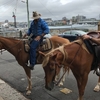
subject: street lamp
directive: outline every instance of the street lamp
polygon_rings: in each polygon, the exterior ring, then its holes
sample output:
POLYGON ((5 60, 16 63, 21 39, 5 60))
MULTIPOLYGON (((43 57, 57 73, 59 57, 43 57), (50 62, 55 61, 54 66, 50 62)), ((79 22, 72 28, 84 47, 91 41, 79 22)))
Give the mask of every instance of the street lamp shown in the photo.
POLYGON ((26 3, 27 8, 27 15, 28 27, 28 29, 30 25, 29 22, 29 9, 28 4, 28 0, 26 0, 26 2, 25 1, 21 1, 21 2, 26 3))
POLYGON ((16 29, 16 17, 13 11, 13 16, 11 17, 14 17, 14 25, 16 29))

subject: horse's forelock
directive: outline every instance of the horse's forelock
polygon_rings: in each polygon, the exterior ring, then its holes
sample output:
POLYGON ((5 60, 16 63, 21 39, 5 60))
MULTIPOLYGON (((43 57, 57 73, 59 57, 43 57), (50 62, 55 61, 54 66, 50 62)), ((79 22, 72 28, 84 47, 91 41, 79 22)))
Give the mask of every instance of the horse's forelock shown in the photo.
POLYGON ((62 46, 60 46, 60 47, 53 50, 47 54, 46 55, 42 63, 42 67, 45 67, 48 63, 51 55, 52 57, 53 55, 53 53, 57 50, 58 50, 64 55, 63 62, 67 56, 68 58, 68 54, 64 51, 64 47, 65 45, 62 46))

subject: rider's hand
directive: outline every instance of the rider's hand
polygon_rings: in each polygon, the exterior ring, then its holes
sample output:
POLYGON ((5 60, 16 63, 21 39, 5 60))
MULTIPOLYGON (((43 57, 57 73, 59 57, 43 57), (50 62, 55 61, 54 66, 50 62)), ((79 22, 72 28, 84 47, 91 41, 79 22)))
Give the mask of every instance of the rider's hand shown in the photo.
POLYGON ((34 40, 39 41, 41 38, 41 36, 37 36, 34 40))
POLYGON ((27 35, 28 34, 24 34, 22 38, 25 38, 27 35))
POLYGON ((90 36, 86 34, 81 37, 84 39, 90 39, 90 36))

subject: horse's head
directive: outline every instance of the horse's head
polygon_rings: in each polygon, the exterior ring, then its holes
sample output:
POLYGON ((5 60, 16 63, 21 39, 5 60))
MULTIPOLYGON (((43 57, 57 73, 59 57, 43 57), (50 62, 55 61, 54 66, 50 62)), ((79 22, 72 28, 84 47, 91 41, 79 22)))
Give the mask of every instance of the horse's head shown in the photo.
POLYGON ((55 52, 51 52, 45 55, 43 62, 43 67, 45 74, 45 88, 49 90, 52 90, 54 86, 55 77, 59 72, 61 67, 61 63, 63 59, 63 54, 58 50, 53 51, 55 52))

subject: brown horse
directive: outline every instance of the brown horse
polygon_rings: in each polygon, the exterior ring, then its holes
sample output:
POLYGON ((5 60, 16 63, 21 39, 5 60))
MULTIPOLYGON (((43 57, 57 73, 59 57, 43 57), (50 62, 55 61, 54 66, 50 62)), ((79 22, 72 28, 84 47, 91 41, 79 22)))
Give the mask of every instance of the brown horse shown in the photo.
MULTIPOLYGON (((27 61, 28 63, 29 54, 25 52, 24 47, 24 41, 23 40, 13 39, 15 38, 11 38, 1 37, 0 35, 0 49, 2 53, 4 51, 1 49, 4 49, 11 53, 13 55, 14 55, 17 61, 24 69, 27 76, 28 81, 28 85, 26 89, 27 91, 26 95, 27 94, 28 96, 31 92, 32 87, 31 76, 31 71, 26 65, 27 61)), ((65 43, 69 43, 69 40, 59 37, 55 36, 52 36, 50 39, 52 43, 54 49, 55 48, 59 46, 57 45, 61 45, 65 43)), ((48 50, 46 53, 49 52, 48 50)))
POLYGON ((87 83, 88 78, 88 74, 89 74, 91 70, 91 66, 93 61, 93 55, 89 53, 85 46, 85 45, 82 40, 78 40, 80 43, 73 42, 67 45, 65 45, 56 49, 55 49, 51 52, 45 55, 45 58, 43 62, 43 68, 45 72, 45 88, 49 90, 52 90, 54 86, 54 80, 57 73, 59 73, 59 71, 61 67, 62 64, 71 69, 73 73, 74 77, 75 76, 77 83, 79 94, 78 100, 83 100, 84 90, 85 92, 85 87, 87 83))

